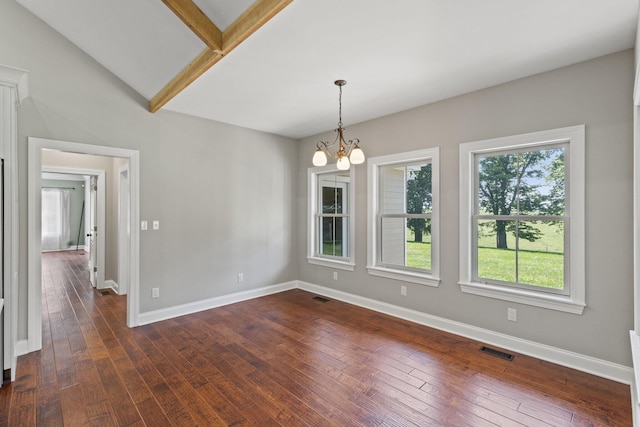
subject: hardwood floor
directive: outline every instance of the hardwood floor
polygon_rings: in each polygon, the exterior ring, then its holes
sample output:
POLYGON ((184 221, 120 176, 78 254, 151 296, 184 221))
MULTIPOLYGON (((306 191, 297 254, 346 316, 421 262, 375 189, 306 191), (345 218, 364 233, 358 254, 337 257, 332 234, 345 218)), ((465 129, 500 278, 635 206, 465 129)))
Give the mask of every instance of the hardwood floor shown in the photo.
POLYGON ((511 362, 479 351, 482 344, 333 300, 323 302, 298 289, 133 329, 126 328, 126 297, 96 292, 88 283, 85 253, 79 252, 43 254, 43 350, 19 357, 16 380, 0 389, 0 426, 69 426, 82 425, 113 426, 193 426, 197 425, 260 426, 570 426, 631 426, 630 387, 518 354, 511 362))

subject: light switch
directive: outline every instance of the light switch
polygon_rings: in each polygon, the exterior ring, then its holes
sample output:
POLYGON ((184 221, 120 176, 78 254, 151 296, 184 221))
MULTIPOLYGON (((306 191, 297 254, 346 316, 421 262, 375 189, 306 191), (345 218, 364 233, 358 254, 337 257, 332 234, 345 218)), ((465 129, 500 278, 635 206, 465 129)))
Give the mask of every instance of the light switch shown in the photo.
POLYGON ((155 230, 159 230, 160 227, 159 222, 160 221, 154 220, 152 226, 154 231, 155 230))
POLYGON ((142 231, 148 230, 148 222, 146 221, 141 221, 141 227, 140 227, 142 231))

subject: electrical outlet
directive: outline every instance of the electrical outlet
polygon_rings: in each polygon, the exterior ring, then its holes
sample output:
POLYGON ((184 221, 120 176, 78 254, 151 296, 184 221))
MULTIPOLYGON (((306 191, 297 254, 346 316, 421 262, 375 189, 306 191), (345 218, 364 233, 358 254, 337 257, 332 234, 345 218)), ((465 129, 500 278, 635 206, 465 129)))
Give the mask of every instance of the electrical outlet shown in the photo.
POLYGON ((333 280, 337 281, 338 279, 338 272, 333 272, 333 280))
POLYGON ((400 290, 401 292, 401 296, 407 296, 407 287, 405 286, 401 286, 400 290))
POLYGON ((238 273, 237 277, 237 281, 240 282, 242 282, 244 279, 243 273, 238 273))
POLYGON ((508 308, 507 311, 507 319, 510 321, 517 321, 517 310, 512 308, 508 308))
POLYGON ((152 298, 159 298, 159 288, 152 288, 152 298))
POLYGON ((154 220, 152 224, 153 231, 154 230, 159 230, 160 226, 159 221, 155 220, 154 220))

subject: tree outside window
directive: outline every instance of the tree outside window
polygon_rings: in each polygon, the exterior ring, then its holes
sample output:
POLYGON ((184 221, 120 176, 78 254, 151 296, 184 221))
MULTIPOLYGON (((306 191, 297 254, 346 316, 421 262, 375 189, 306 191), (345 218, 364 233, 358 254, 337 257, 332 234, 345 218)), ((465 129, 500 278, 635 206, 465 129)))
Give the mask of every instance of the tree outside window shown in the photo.
POLYGON ((477 243, 476 252, 478 280, 513 283, 518 285, 544 287, 551 291, 564 291, 564 267, 564 205, 565 146, 540 149, 477 155, 477 213, 476 217, 477 243))
POLYGON ((379 217, 381 233, 381 263, 401 267, 430 270, 431 266, 431 223, 432 201, 432 186, 431 182, 432 166, 430 160, 413 164, 397 164, 380 167, 380 175, 383 183, 380 198, 380 212, 379 217))

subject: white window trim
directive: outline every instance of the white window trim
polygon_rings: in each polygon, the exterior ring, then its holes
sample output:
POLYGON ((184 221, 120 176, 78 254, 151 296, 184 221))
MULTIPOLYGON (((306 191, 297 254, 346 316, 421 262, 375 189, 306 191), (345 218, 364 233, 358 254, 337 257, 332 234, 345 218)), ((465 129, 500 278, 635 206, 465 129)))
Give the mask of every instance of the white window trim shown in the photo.
POLYGON ((382 277, 434 287, 438 287, 440 283, 439 271, 440 261, 439 202, 439 147, 434 148, 426 149, 377 157, 368 159, 368 206, 367 227, 368 231, 367 248, 367 270, 370 275, 382 277), (432 196, 433 204, 431 216, 431 246, 432 256, 430 273, 421 273, 417 271, 398 269, 387 266, 379 266, 378 261, 378 242, 380 237, 377 225, 377 220, 379 201, 379 171, 381 166, 403 163, 417 162, 428 159, 432 164, 432 196))
POLYGON ((354 222, 355 214, 355 168, 351 167, 349 171, 350 178, 348 199, 349 221, 348 252, 349 256, 340 258, 336 257, 325 257, 317 256, 317 228, 316 213, 318 202, 318 176, 325 174, 336 172, 340 172, 334 164, 320 167, 313 167, 308 169, 308 206, 307 239, 308 243, 307 248, 307 260, 311 264, 350 271, 355 271, 355 226, 354 222))
POLYGON ((569 127, 460 144, 460 225, 459 283, 462 292, 582 315, 585 304, 585 125, 569 127), (570 217, 566 220, 570 226, 569 244, 570 248, 568 252, 570 269, 569 282, 570 296, 560 295, 475 282, 472 279, 472 217, 474 205, 474 158, 476 154, 511 149, 531 147, 533 148, 562 142, 569 142, 569 179, 570 187, 569 196, 570 217))

